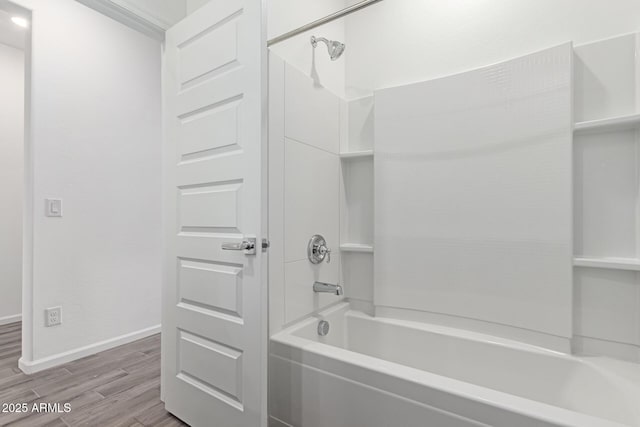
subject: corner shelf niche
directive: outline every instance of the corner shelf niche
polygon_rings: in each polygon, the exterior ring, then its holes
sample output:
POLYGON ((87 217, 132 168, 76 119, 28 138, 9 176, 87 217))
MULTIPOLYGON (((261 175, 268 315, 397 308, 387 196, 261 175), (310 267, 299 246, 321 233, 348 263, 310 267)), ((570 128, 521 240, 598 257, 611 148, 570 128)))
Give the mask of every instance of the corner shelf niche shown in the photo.
POLYGON ((374 251, 373 245, 366 244, 352 243, 345 243, 340 245, 340 250, 344 252, 350 252, 369 253, 373 253, 374 251))
POLYGON ((346 152, 340 153, 340 158, 343 159, 365 158, 374 156, 373 150, 360 150, 362 151, 358 151, 346 152))
POLYGON ((341 279, 345 285, 346 294, 350 299, 373 303, 374 249, 374 141, 373 118, 374 98, 371 96, 354 100, 343 101, 341 105, 341 137, 340 218, 341 279))
POLYGON ((585 267, 632 271, 640 271, 640 259, 624 258, 589 257, 575 257, 573 263, 574 267, 585 267))
POLYGON ((373 253, 373 194, 374 190, 373 183, 373 155, 345 157, 341 164, 341 233, 341 248, 343 251, 373 253))
POLYGON ((576 117, 573 134, 574 210, 574 303, 573 312, 574 320, 573 343, 579 354, 600 355, 640 362, 640 338, 633 332, 640 312, 640 302, 637 298, 640 284, 640 179, 640 63, 636 53, 640 48, 640 35, 631 34, 575 47, 574 110, 576 117), (629 349, 635 349, 635 356, 630 356, 629 349))
POLYGON ((592 133, 598 133, 616 131, 620 131, 632 129, 638 129, 640 126, 640 114, 630 114, 632 115, 621 116, 610 118, 578 122, 574 127, 574 133, 577 135, 592 133))
POLYGON ((637 122, 631 120, 606 119, 590 122, 590 126, 576 127, 577 131, 574 137, 574 247, 575 253, 574 265, 578 267, 631 270, 638 271, 640 242, 639 199, 640 186, 638 174, 640 165, 638 155, 640 144, 637 122))
POLYGON ((373 185, 374 175, 373 171, 374 157, 373 141, 374 137, 373 118, 374 98, 371 96, 354 100, 343 101, 341 105, 341 181, 341 201, 340 205, 341 215, 340 227, 341 251, 346 252, 373 253, 373 197, 374 189, 373 185))

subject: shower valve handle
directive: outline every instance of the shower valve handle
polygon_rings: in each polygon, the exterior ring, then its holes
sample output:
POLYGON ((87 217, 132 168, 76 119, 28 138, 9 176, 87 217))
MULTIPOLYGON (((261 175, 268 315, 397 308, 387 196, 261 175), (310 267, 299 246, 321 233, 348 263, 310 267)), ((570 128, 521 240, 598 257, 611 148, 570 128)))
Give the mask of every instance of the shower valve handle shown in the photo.
POLYGON ((307 250, 308 254, 308 258, 311 263, 315 264, 319 264, 326 259, 327 263, 330 263, 331 255, 331 249, 327 247, 326 240, 320 235, 313 235, 309 242, 307 250))
POLYGON ((320 247, 319 246, 318 251, 321 255, 326 256, 326 259, 327 263, 330 263, 331 257, 331 249, 330 249, 324 245, 320 247))

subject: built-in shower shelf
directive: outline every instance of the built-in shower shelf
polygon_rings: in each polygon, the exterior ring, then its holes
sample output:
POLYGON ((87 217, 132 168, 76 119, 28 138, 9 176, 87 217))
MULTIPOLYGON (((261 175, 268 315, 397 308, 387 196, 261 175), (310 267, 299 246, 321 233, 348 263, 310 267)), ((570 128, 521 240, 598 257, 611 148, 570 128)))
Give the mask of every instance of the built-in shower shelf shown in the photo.
POLYGON ((611 118, 580 122, 575 124, 574 129, 575 133, 579 134, 597 132, 615 131, 631 129, 640 127, 640 114, 634 114, 632 115, 622 116, 611 118))
POLYGON ((344 252, 352 252, 369 253, 373 253, 374 249, 372 245, 365 244, 351 243, 347 243, 345 244, 341 244, 340 246, 340 250, 344 252))
POLYGON ((361 150, 363 151, 358 151, 346 152, 340 153, 340 157, 344 159, 371 157, 375 154, 374 153, 373 150, 361 150))
POLYGON ((587 267, 622 270, 640 271, 640 259, 628 258, 585 257, 574 257, 574 266, 583 267, 587 267))

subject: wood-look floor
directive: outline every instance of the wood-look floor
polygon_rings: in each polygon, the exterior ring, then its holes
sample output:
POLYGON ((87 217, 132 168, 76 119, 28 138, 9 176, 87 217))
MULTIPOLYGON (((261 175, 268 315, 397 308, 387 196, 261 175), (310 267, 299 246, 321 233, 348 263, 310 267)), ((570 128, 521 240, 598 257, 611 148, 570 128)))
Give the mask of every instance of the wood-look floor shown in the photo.
POLYGON ((0 426, 50 427, 79 426, 103 427, 114 426, 132 427, 153 426, 182 426, 186 425, 164 410, 164 405, 160 400, 160 336, 157 335, 31 375, 26 375, 19 370, 17 363, 21 350, 21 323, 15 323, 8 325, 0 326, 0 412, 4 403, 27 403, 30 409, 34 403, 71 403, 71 413, 0 413, 0 426))

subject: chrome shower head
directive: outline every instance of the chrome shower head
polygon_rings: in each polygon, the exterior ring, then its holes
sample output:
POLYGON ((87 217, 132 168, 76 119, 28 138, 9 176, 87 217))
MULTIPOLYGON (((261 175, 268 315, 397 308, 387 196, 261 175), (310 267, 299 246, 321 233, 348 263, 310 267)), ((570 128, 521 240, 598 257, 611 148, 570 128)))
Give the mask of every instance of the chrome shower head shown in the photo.
POLYGON ((331 59, 333 61, 337 60, 343 53, 346 47, 343 43, 336 41, 329 40, 323 37, 319 37, 311 36, 311 45, 315 48, 318 42, 324 42, 327 46, 328 52, 331 59))

